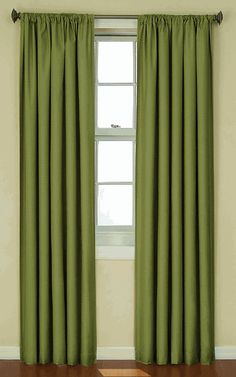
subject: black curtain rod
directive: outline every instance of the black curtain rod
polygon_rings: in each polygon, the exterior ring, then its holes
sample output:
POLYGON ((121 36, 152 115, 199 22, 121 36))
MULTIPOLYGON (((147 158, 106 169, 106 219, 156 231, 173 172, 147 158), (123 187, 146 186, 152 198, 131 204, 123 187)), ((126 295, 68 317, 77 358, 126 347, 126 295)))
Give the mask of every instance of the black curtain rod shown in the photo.
MULTIPOLYGON (((97 15, 96 14, 95 19, 137 19, 138 17, 138 15, 97 15)), ((21 13, 16 11, 14 8, 11 13, 11 17, 13 22, 15 23, 17 20, 21 18, 21 13)), ((221 10, 219 13, 214 16, 214 21, 218 23, 220 25, 223 19, 223 14, 221 10)))

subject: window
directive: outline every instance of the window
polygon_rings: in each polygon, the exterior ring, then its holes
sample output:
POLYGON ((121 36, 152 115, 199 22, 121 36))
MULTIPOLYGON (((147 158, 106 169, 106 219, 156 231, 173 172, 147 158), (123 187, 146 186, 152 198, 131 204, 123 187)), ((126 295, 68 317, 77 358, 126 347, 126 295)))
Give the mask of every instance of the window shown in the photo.
POLYGON ((134 244, 134 178, 136 113, 136 38, 131 36, 97 36, 95 40, 96 72, 96 130, 95 135, 96 161, 95 165, 96 171, 96 245, 125 245, 129 246, 134 244))

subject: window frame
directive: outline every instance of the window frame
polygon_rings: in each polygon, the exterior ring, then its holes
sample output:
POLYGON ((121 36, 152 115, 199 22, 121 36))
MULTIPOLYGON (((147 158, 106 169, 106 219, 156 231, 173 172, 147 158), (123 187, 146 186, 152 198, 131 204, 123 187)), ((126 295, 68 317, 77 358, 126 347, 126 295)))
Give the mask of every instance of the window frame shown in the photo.
POLYGON ((109 35, 95 35, 95 221, 96 243, 97 246, 134 246, 135 214, 135 161, 136 139, 136 119, 137 97, 137 47, 136 45, 137 39, 136 35, 124 34, 118 34, 111 35, 109 32, 109 35), (97 122, 97 110, 98 86, 133 86, 133 128, 99 128, 97 122), (97 75, 98 71, 98 41, 129 41, 133 42, 133 82, 127 83, 99 83, 97 75), (131 141, 133 144, 133 180, 129 182, 128 181, 122 182, 110 182, 98 183, 98 145, 99 141, 131 141), (133 193, 133 202, 132 225, 110 225, 104 226, 98 225, 98 215, 97 211, 98 207, 98 186, 103 185, 132 185, 133 193))

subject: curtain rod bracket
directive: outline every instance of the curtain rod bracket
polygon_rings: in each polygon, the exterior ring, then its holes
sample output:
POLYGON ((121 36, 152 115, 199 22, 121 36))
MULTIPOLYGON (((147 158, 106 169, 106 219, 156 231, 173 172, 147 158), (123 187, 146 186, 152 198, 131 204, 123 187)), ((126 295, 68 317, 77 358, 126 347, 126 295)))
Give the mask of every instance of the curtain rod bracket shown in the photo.
POLYGON ((15 23, 19 18, 20 20, 21 13, 16 11, 13 7, 12 13, 11 11, 11 15, 12 21, 15 23))

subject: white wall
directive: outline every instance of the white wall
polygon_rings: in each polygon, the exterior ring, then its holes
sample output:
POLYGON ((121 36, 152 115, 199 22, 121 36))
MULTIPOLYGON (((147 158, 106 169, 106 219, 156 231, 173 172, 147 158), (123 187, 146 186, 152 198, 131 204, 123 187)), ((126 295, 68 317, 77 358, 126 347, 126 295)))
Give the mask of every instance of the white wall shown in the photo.
MULTIPOLYGON (((235 165, 236 155, 236 92, 235 88, 236 78, 236 4, 235 0, 216 1, 206 0, 168 0, 164 1, 152 0, 62 0, 0 0, 0 306, 0 346, 19 346, 19 129, 18 114, 19 30, 19 22, 14 26, 10 19, 10 13, 13 7, 21 11, 82 12, 101 14, 166 13, 186 14, 191 13, 215 13, 222 9, 225 18, 221 26, 214 27, 214 99, 215 109, 214 113, 215 123, 215 230, 216 300, 216 346, 236 346, 236 183, 235 165)), ((98 260, 97 266, 98 345, 102 347, 111 346, 133 346, 134 261, 106 261, 98 260)))

